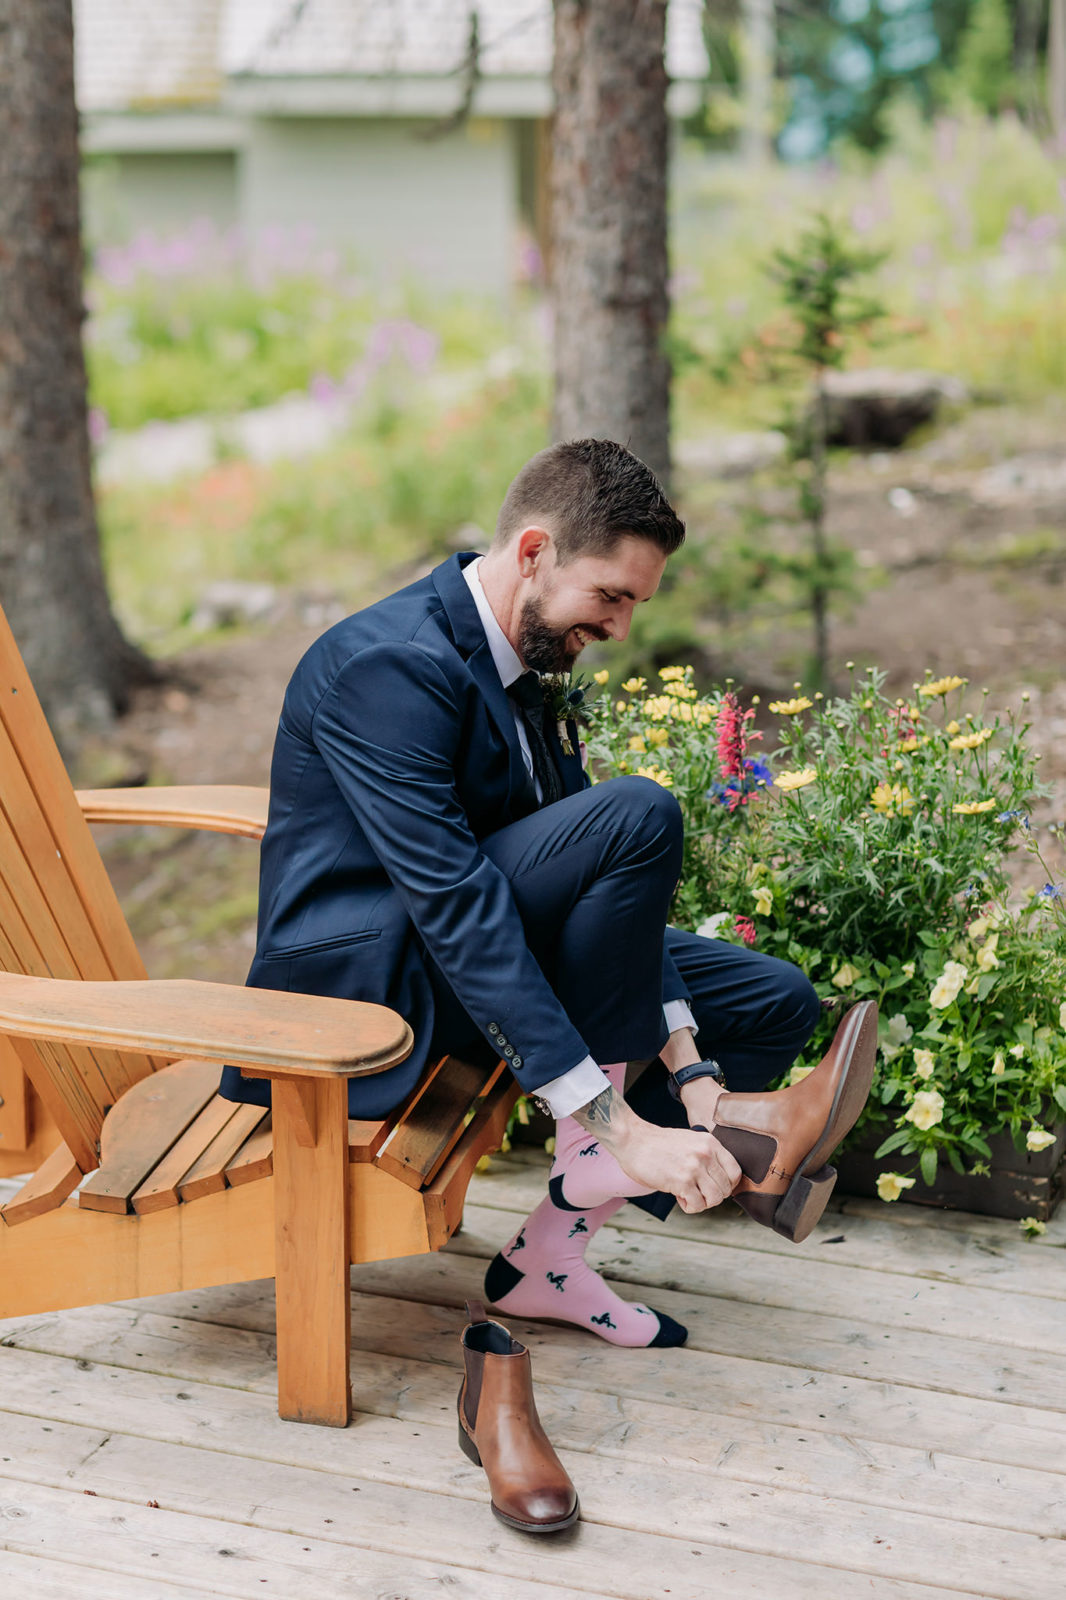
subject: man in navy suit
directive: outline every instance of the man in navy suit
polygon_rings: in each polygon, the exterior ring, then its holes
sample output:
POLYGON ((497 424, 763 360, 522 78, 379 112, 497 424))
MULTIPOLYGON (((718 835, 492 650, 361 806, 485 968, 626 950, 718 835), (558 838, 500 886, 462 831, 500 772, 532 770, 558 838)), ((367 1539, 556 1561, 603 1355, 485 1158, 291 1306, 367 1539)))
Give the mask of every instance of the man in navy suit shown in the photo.
MULTIPOLYGON (((559 1121, 550 1193, 491 1265, 486 1292, 504 1311, 569 1319, 621 1345, 679 1344, 686 1333, 673 1319, 621 1300, 583 1260, 588 1239, 627 1198, 665 1195, 691 1212, 715 1205, 735 1190, 759 1219, 777 1226, 795 1199, 799 1161, 761 1159, 751 1139, 778 1137, 782 1097, 757 1093, 796 1057, 819 1015, 815 992, 797 968, 757 953, 666 927, 680 868, 683 823, 674 796, 651 780, 632 776, 590 786, 574 743, 545 710, 537 674, 566 672, 590 640, 625 639, 635 607, 650 601, 685 531, 651 472, 620 445, 587 439, 540 452, 510 485, 489 553, 457 555, 405 589, 334 626, 306 653, 287 690, 274 751, 269 818, 263 841, 258 942, 249 984, 387 1003, 412 1023, 416 1043, 410 1059, 386 1072, 349 1081, 350 1114, 378 1118, 397 1104, 441 1054, 503 1056, 525 1091, 538 1095, 559 1121), (623 1098, 626 1061, 658 1057, 643 1090, 643 1116, 623 1098), (722 1068, 737 1107, 750 1101, 740 1138, 725 1130, 722 1068), (671 1072, 681 1086, 675 1103, 661 1092, 671 1072)), ((840 1094, 835 1077, 828 1093, 789 1103, 805 1158, 840 1094)), ((226 1068, 223 1094, 260 1101, 269 1087, 226 1068)))

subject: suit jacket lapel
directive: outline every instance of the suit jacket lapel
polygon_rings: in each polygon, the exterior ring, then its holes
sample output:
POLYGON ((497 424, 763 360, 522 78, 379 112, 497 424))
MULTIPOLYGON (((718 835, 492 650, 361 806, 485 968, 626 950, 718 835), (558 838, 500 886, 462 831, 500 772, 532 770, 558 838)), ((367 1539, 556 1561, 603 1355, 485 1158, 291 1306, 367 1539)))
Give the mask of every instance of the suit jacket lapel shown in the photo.
POLYGON ((489 714, 507 745, 510 757, 508 806, 517 816, 525 815, 537 807, 536 793, 522 754, 512 703, 507 695, 494 662, 475 602, 461 570, 477 553, 461 553, 438 566, 431 576, 450 624, 453 638, 484 698, 489 714))

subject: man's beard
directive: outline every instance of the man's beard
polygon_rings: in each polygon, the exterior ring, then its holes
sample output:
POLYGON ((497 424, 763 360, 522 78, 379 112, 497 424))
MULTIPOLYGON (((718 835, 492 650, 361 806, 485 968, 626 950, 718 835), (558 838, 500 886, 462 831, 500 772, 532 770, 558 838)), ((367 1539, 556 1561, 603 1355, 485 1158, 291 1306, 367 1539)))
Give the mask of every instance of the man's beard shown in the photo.
MULTIPOLYGON (((567 673, 571 671, 580 649, 570 649, 566 643, 573 626, 561 629, 552 626, 545 621, 540 599, 530 597, 524 604, 518 624, 518 652, 527 667, 541 673, 567 673)), ((601 630, 588 626, 582 630, 597 637, 606 637, 601 630)))

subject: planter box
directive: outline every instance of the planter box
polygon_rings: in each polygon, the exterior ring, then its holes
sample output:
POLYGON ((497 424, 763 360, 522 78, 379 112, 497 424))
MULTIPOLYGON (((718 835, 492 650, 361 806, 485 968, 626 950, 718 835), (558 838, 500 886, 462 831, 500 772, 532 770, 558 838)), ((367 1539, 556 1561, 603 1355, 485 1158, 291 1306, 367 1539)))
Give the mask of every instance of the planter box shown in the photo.
POLYGON ((1042 1221, 1050 1220, 1066 1188, 1066 1122, 1052 1127, 1057 1136, 1055 1144, 1038 1153, 1018 1152, 1008 1134, 989 1135, 988 1142, 992 1151, 989 1176, 959 1175, 942 1159, 939 1165, 935 1185, 927 1188, 917 1170, 917 1157, 902 1157, 897 1150, 876 1161, 874 1152, 887 1134, 887 1129, 860 1141, 855 1147, 838 1152, 832 1161, 839 1173, 836 1193, 867 1197, 877 1197, 876 1180, 882 1172, 913 1170, 917 1183, 900 1196, 900 1202, 952 1208, 992 1216, 1017 1219, 1030 1216, 1042 1221))

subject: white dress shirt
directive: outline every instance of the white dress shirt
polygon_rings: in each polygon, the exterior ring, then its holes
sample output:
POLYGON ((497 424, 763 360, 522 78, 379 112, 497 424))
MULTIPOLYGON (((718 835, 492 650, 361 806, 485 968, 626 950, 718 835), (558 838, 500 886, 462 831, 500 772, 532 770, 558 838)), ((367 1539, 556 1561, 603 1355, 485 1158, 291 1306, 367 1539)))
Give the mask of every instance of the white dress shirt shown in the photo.
MULTIPOLYGON (((610 1081, 591 1056, 587 1056, 567 1072, 539 1087, 535 1094, 547 1103, 557 1119, 571 1114, 610 1086, 610 1081)), ((505 690, 527 670, 504 633, 484 592, 479 573, 481 557, 462 568, 485 631, 493 661, 505 690)), ((689 1006, 685 1000, 673 1000, 663 1005, 664 1017, 670 1033, 686 1027, 695 1035, 697 1028, 689 1006)), ((538 801, 544 798, 533 771, 533 764, 521 709, 514 704, 515 721, 526 767, 536 787, 538 801)))

